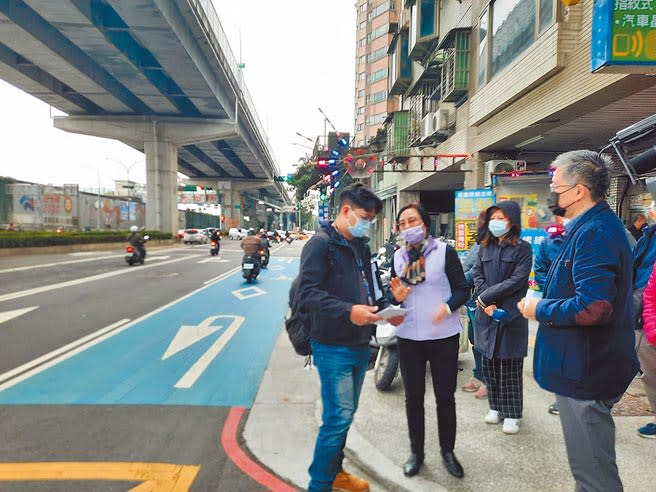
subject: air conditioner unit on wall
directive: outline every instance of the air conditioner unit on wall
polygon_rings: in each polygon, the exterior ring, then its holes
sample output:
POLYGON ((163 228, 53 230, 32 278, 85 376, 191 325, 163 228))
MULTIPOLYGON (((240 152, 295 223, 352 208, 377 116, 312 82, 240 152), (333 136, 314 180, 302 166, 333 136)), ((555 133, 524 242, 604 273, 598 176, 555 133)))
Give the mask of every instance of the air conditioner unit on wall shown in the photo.
POLYGON ((526 161, 514 160, 491 160, 484 163, 485 169, 484 186, 492 186, 492 177, 494 174, 505 173, 516 171, 520 171, 522 172, 526 170, 526 161))
POLYGON ((433 121, 433 113, 428 113, 422 120, 422 129, 421 136, 422 140, 426 139, 432 136, 434 132, 433 121))
POLYGON ((455 109, 449 108, 440 108, 438 112, 434 113, 434 127, 436 131, 443 132, 447 132, 455 127, 456 121, 456 113, 455 109))

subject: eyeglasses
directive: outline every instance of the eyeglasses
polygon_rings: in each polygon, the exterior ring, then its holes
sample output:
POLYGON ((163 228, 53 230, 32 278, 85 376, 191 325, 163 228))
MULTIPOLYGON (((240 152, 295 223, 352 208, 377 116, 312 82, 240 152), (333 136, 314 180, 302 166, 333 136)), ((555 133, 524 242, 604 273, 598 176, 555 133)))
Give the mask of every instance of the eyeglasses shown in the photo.
POLYGON ((375 224, 377 222, 377 218, 374 214, 374 216, 370 216, 366 215, 364 217, 355 212, 355 210, 351 208, 351 212, 358 218, 362 220, 368 221, 371 225, 375 224))
POLYGON ((590 189, 589 186, 583 183, 576 183, 574 184, 568 184, 556 185, 550 184, 550 191, 556 191, 557 189, 567 187, 567 190, 559 193, 564 193, 574 188, 578 185, 580 185, 586 188, 590 189))

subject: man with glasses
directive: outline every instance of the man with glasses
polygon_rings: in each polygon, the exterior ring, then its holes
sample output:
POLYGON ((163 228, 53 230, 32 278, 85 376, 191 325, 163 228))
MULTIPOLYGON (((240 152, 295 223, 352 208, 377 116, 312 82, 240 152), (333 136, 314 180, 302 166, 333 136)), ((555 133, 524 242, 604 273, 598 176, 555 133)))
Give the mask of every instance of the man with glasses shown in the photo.
POLYGON ((311 314, 310 334, 312 355, 320 378, 323 409, 322 422, 316 442, 313 460, 309 470, 310 478, 308 492, 351 491, 365 492, 369 490, 368 482, 342 470, 343 452, 348 432, 356 410, 369 359, 368 344, 376 321, 381 319, 376 313, 368 238, 369 228, 382 208, 382 202, 371 190, 361 184, 356 184, 341 193, 338 215, 332 223, 323 223, 320 229, 308 242, 302 252, 297 295, 299 308, 311 314))
POLYGON ((560 249, 554 259, 545 281, 543 299, 522 299, 518 305, 524 316, 540 323, 535 345, 534 360, 534 377, 541 387, 556 394, 571 472, 576 482, 576 491, 618 492, 623 490, 616 463, 615 450, 615 427, 611 412, 613 405, 618 402, 639 368, 634 345, 632 302, 632 255, 623 224, 605 201, 609 185, 609 160, 592 151, 580 150, 566 153, 556 157, 548 205, 554 214, 569 219, 560 249))

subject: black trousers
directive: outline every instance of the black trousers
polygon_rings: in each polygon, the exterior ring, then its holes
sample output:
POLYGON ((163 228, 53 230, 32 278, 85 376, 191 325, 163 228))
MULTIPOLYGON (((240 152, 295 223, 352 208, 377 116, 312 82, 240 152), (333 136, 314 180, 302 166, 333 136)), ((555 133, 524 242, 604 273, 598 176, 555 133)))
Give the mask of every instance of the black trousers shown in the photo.
POLYGON ((430 363, 433 387, 435 397, 439 440, 441 449, 445 451, 453 451, 455 445, 456 427, 456 417, 455 396, 458 368, 459 334, 445 339, 418 341, 399 338, 399 349, 401 373, 405 388, 405 398, 406 412, 411 448, 412 452, 424 457, 425 424, 424 419, 424 402, 426 370, 426 362, 430 363))

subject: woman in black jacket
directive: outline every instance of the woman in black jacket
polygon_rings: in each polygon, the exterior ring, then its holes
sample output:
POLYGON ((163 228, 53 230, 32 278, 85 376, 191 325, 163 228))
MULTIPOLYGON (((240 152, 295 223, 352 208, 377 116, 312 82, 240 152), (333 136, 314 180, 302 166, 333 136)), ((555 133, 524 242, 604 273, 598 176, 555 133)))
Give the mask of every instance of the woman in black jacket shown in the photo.
POLYGON ((522 374, 524 358, 527 354, 528 336, 528 322, 520 313, 517 307, 518 302, 525 296, 532 264, 532 249, 527 242, 519 239, 521 228, 521 211, 519 205, 512 201, 502 201, 487 209, 485 219, 485 230, 473 272, 477 307, 475 329, 475 348, 481 353, 483 372, 487 385, 490 410, 485 417, 485 423, 495 424, 504 418, 503 433, 515 434, 519 431, 518 420, 522 418, 523 403, 522 374))

